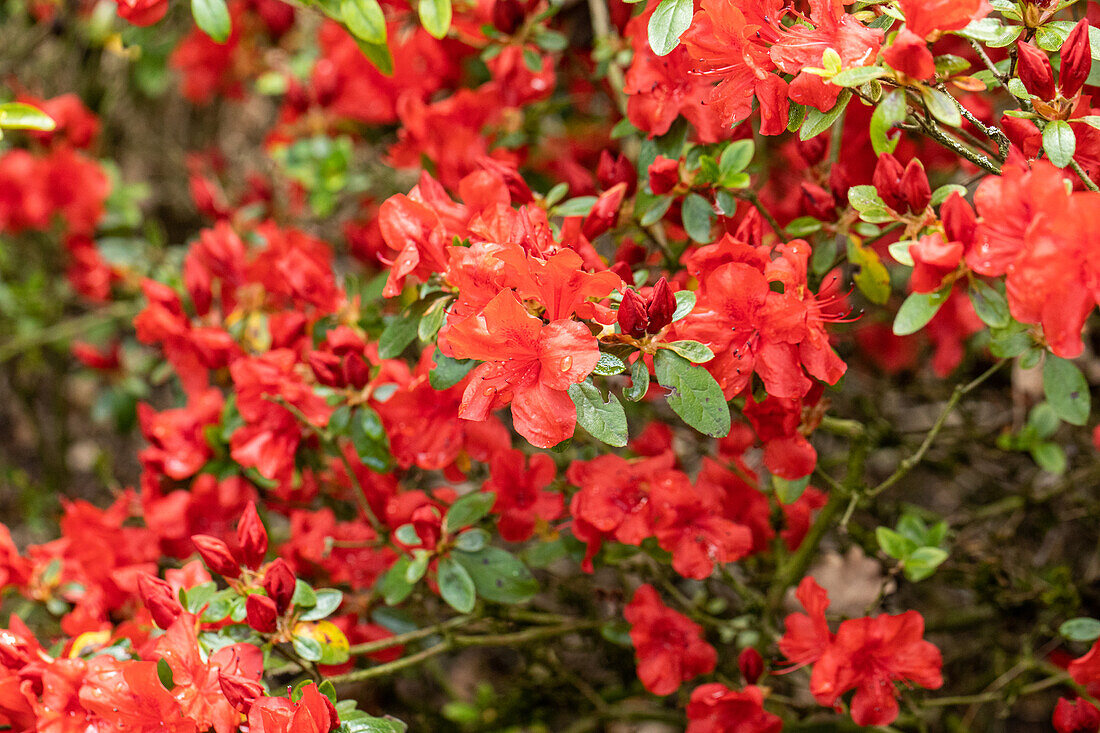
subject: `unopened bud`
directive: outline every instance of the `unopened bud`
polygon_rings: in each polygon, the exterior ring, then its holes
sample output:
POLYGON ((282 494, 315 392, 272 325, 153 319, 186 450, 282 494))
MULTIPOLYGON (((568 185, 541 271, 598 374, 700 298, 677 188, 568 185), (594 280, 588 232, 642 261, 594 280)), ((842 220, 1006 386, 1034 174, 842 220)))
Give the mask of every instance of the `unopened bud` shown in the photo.
POLYGON ((205 563, 210 570, 226 578, 236 578, 240 576, 240 566, 226 543, 214 536, 199 534, 191 537, 193 543, 205 563))
POLYGON ((246 507, 237 527, 237 533, 240 557, 242 564, 252 569, 257 569, 265 557, 268 545, 268 535, 257 512, 255 503, 250 501, 246 507))
POLYGON ((263 587, 275 603, 279 613, 284 613, 289 606, 294 593, 296 578, 288 563, 280 557, 266 567, 263 583, 263 587))
POLYGON ((652 192, 656 195, 666 194, 673 190, 680 182, 679 167, 679 161, 661 156, 657 156, 647 169, 647 174, 652 192))
POLYGON ((307 356, 308 363, 314 375, 321 384, 329 387, 340 388, 344 386, 344 377, 340 358, 334 354, 327 352, 312 351, 307 356))
POLYGON ((149 610, 156 625, 162 629, 168 629, 177 618, 183 613, 183 609, 170 584, 165 581, 148 574, 138 575, 138 589, 143 603, 149 610))
POLYGON ((652 291, 647 309, 648 323, 646 327, 648 333, 654 334, 670 324, 676 309, 676 300, 665 277, 661 277, 654 286, 652 291))
POLYGON ((957 241, 969 246, 973 243, 977 224, 975 214, 970 205, 957 193, 953 193, 947 199, 941 209, 941 216, 947 237, 951 241, 957 241))
POLYGON ((637 175, 634 166, 626 156, 621 154, 614 155, 605 149, 601 154, 597 168, 596 177, 602 188, 609 189, 619 183, 627 183, 627 194, 631 194, 636 184, 637 175))
POLYGON ((744 681, 748 685, 756 684, 763 672, 764 663, 761 655, 754 647, 747 647, 740 654, 738 660, 738 666, 744 681))
POLYGON ((1017 45, 1018 53, 1017 73, 1021 81, 1029 93, 1043 100, 1052 100, 1055 96, 1055 89, 1052 66, 1045 52, 1030 43, 1021 42, 1017 45))
POLYGON ((879 156, 873 175, 872 182, 882 200, 892 209, 899 213, 904 213, 909 205, 902 191, 901 182, 905 170, 893 155, 885 153, 879 156))
POLYGON ((924 211, 927 207, 931 200, 931 189, 923 165, 918 159, 914 158, 907 165, 901 180, 901 189, 908 203, 910 211, 917 213, 924 211))
POLYGON ((626 290, 618 310, 617 321, 623 334, 629 335, 634 338, 639 338, 645 335, 648 324, 648 315, 646 311, 646 303, 635 290, 626 290))
POLYGON ((492 11, 492 19, 493 25, 497 30, 506 35, 511 35, 517 31, 523 23, 525 15, 524 10, 516 0, 495 0, 492 11))
POLYGON ((618 183, 599 196, 593 207, 583 221, 582 230, 584 236, 590 240, 594 239, 610 229, 615 223, 618 217, 618 211, 625 196, 627 185, 623 183, 618 183))
POLYGON ((1092 60, 1089 37, 1089 24, 1087 19, 1082 19, 1075 26, 1061 47, 1060 55, 1061 63, 1059 73, 1059 86, 1063 97, 1070 98, 1074 97, 1085 83, 1091 71, 1092 60))
POLYGON ((260 633, 269 633, 275 631, 279 614, 275 602, 272 598, 258 594, 250 594, 246 601, 246 619, 249 626, 260 633))

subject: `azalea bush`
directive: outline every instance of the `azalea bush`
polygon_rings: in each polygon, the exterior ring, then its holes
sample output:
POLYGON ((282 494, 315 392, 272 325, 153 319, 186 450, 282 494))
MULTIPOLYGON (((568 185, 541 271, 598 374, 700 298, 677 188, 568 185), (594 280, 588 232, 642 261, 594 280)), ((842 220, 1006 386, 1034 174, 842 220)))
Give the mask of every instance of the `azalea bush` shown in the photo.
POLYGON ((416 0, 38 0, 0 5, 0 499, 6 525, 0 525, 0 729, 43 732, 328 733, 583 731, 1100 731, 1100 427, 1094 432, 1089 385, 1100 378, 1092 316, 1100 297, 1100 108, 1100 8, 1077 0, 416 0))

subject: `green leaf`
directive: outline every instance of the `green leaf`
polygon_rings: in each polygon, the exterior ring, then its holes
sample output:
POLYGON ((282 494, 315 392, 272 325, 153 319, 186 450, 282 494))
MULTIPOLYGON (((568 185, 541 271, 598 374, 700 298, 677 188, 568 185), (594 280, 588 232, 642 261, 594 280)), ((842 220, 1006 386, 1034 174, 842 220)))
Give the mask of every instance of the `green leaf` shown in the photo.
POLYGON ((348 29, 357 37, 370 44, 385 44, 387 37, 387 31, 384 14, 378 0, 341 0, 341 14, 348 29))
POLYGON ((485 530, 478 528, 473 528, 458 535, 455 539, 455 548, 469 552, 475 552, 480 550, 487 546, 490 536, 485 530))
POLYGON ((714 209, 711 203, 698 194, 690 193, 684 199, 681 210, 681 216, 685 231, 693 241, 703 244, 708 243, 712 240, 711 230, 715 215, 714 209))
POLYGON ((605 352, 601 352, 597 364, 593 370, 593 374, 604 376, 610 376, 619 374, 626 370, 626 365, 624 361, 617 356, 613 354, 605 352))
POLYGON ((172 669, 165 658, 161 657, 157 662, 157 672, 158 678, 164 688, 170 691, 175 688, 174 678, 172 669))
POLYGON ((672 322, 678 321, 684 318, 694 309, 696 302, 696 295, 693 291, 687 290, 676 291, 674 295, 676 302, 676 306, 672 318, 672 322))
POLYGON ((50 131, 56 129, 56 122, 44 112, 28 104, 13 102, 0 104, 0 128, 11 129, 19 129, 43 131, 50 131))
POLYGON ((1059 628, 1059 633, 1065 638, 1071 641, 1088 643, 1100 638, 1100 621, 1087 617, 1079 617, 1063 622, 1059 628))
POLYGON ((396 528, 394 535, 399 542, 409 546, 415 546, 420 543, 419 536, 414 525, 410 523, 405 523, 396 528))
POLYGON ((446 318, 448 304, 451 298, 437 298, 428 307, 417 326, 417 336, 421 343, 425 344, 434 341, 446 318))
POLYGON ((441 351, 437 348, 433 356, 435 366, 429 373, 429 383, 433 389, 440 391, 448 389, 459 383, 471 370, 477 366, 477 361, 472 359, 457 359, 443 355, 441 351))
POLYGON ((718 384, 705 368, 692 365, 686 358, 666 349, 662 349, 653 357, 658 384, 670 390, 666 398, 669 405, 687 424, 704 434, 714 437, 723 437, 729 433, 731 422, 729 407, 718 384))
POLYGON ((399 720, 391 718, 378 718, 369 716, 350 718, 341 715, 342 724, 335 731, 335 733, 405 733, 407 726, 399 720))
POLYGON ((449 508, 444 518, 443 527, 448 534, 454 534, 457 530, 474 525, 489 513, 496 500, 496 493, 475 491, 465 495, 456 500, 449 508))
POLYGON ((405 576, 405 581, 414 584, 418 582, 423 577, 427 570, 431 555, 428 551, 422 549, 414 550, 413 558, 406 569, 405 576))
POLYGON ((1052 474, 1059 475, 1065 472, 1067 461, 1063 448, 1058 444, 1050 442, 1042 442, 1030 447, 1030 453, 1033 459, 1040 468, 1052 474))
POLYGON ((357 38, 356 42, 361 51, 371 64, 377 68, 379 72, 386 76, 392 76, 394 72, 394 64, 392 54, 387 43, 372 44, 357 38))
POLYGON ((576 407, 577 423, 594 437, 611 446, 622 447, 628 443, 627 421, 624 410, 618 399, 611 393, 605 401, 599 389, 587 378, 583 383, 569 385, 568 393, 576 407))
POLYGON ((413 590, 414 584, 408 582, 405 577, 412 560, 403 554, 379 580, 376 587, 387 605, 394 605, 404 600, 413 590))
POLYGON ((967 188, 958 184, 946 184, 937 188, 932 194, 930 202, 932 206, 938 206, 945 202, 948 197, 953 193, 957 193, 964 198, 967 193, 967 188))
POLYGON ((909 249, 914 243, 912 240, 904 240, 897 242, 891 243, 887 249, 892 258, 898 263, 910 267, 914 267, 915 263, 909 249))
POLYGON ((349 437, 361 462, 373 471, 378 472, 383 472, 389 469, 391 459, 389 448, 388 438, 380 417, 377 412, 366 404, 359 405, 352 417, 349 432, 349 437))
POLYGON ((773 474, 772 477, 772 485, 778 499, 783 504, 790 504, 797 500, 801 497, 808 485, 809 477, 807 476, 794 480, 789 480, 773 474))
POLYGON ((831 110, 823 113, 813 107, 807 108, 805 120, 802 125, 799 134, 800 139, 804 141, 815 137, 831 127, 844 111, 853 94, 845 88, 839 96, 837 102, 831 110))
POLYGON ((1044 401, 1036 405, 1029 411, 1027 424, 1038 437, 1045 440, 1053 436, 1061 423, 1060 418, 1049 403, 1044 401))
POLYGON ((935 119, 949 126, 958 127, 962 124, 961 114, 952 97, 945 93, 932 87, 926 86, 921 89, 922 99, 935 119))
POLYGON ((320 643, 316 640, 308 636, 300 635, 295 635, 292 639, 292 645, 295 652, 298 656, 307 661, 314 662, 318 662, 324 657, 324 651, 320 643))
POLYGON ((878 66, 864 66, 860 67, 856 67, 842 71, 829 79, 832 84, 843 87, 858 87, 871 81, 885 76, 889 73, 885 68, 878 66))
POLYGON ((515 557, 506 551, 498 548, 487 547, 477 552, 454 551, 451 556, 466 569, 473 581, 479 596, 490 601, 513 604, 530 600, 538 591, 538 583, 524 565, 515 557))
POLYGON ((992 328, 1003 328, 1009 324, 1010 316, 1007 301, 1002 294, 981 280, 972 279, 968 292, 970 299, 976 313, 983 322, 992 328))
POLYGON ((412 307, 390 320, 380 335, 378 343, 378 353, 380 359, 390 359, 398 357, 412 342, 416 338, 421 316, 424 310, 422 304, 418 303, 412 307))
POLYGON ((851 206, 860 212, 873 209, 882 209, 886 208, 886 204, 879 194, 876 188, 872 185, 860 185, 850 187, 848 191, 848 199, 851 206))
POLYGON ((451 24, 452 14, 451 0, 419 0, 417 8, 421 23, 425 30, 436 39, 441 39, 446 36, 451 24))
POLYGON ((437 580, 441 596, 446 603, 460 613, 468 613, 473 610, 476 600, 476 591, 474 582, 467 570, 459 563, 450 557, 444 557, 439 561, 437 573, 437 580))
POLYGON ((718 163, 722 180, 729 175, 742 172, 751 162, 754 155, 754 141, 751 138, 732 142, 723 152, 718 163))
POLYGON ((231 33, 231 22, 229 12, 225 0, 191 0, 191 10, 196 23, 211 39, 219 43, 225 43, 231 33))
POLYGON ((326 588, 315 591, 316 602, 314 606, 299 616, 300 620, 305 621, 314 621, 326 618, 336 611, 343 599, 343 593, 336 589, 326 588))
POLYGON ((682 340, 680 341, 658 344, 659 348, 669 349, 695 364, 700 364, 709 361, 715 357, 710 348, 700 342, 689 340, 682 340))
POLYGON ((806 237, 822 229, 822 222, 810 216, 803 216, 792 220, 785 228, 786 233, 792 237, 806 237))
POLYGON ((1061 419, 1071 424, 1081 426, 1087 422, 1091 408, 1091 397, 1088 383, 1080 370, 1074 363, 1051 354, 1047 354, 1043 370, 1043 385, 1046 398, 1061 419))
POLYGON ((913 582, 917 582, 930 576, 934 573, 936 568, 948 558, 948 552, 938 547, 920 547, 906 557, 903 564, 903 570, 906 578, 913 582))
POLYGON ((658 56, 664 56, 671 52, 678 44, 680 36, 687 30, 691 23, 694 8, 692 0, 661 0, 650 19, 648 25, 648 37, 651 49, 658 56))
POLYGON ((632 382, 631 386, 623 389, 622 392, 625 399, 634 402, 640 401, 648 391, 650 380, 649 370, 641 354, 631 367, 631 378, 632 382))
POLYGON ((881 526, 876 528, 876 539, 879 546, 886 555, 898 560, 903 560, 918 547, 916 542, 891 529, 881 526))
POLYGON ((582 196, 566 200, 559 205, 554 209, 554 213, 559 216, 567 217, 576 216, 585 216, 590 212, 597 201, 597 197, 593 196, 582 196))
POLYGON ((291 600, 292 604, 300 608, 313 608, 317 603, 317 594, 309 583, 299 578, 300 579, 296 579, 295 587, 291 600))
POLYGON ((1062 120, 1056 120, 1048 123, 1042 133, 1043 147, 1050 162, 1059 168, 1064 168, 1072 163, 1076 148, 1076 141, 1074 132, 1068 123, 1062 120))
POLYGON ((894 334, 900 336, 910 335, 919 331, 933 318, 947 299, 950 293, 950 287, 931 293, 913 293, 909 295, 899 308, 893 326, 894 334))

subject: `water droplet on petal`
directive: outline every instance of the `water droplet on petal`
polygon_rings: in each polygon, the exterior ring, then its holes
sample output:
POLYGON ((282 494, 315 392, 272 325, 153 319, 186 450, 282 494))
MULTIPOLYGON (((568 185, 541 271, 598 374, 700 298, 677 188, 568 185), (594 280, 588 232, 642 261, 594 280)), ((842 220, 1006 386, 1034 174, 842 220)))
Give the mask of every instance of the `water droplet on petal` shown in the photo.
POLYGON ((493 395, 497 391, 495 387, 490 386, 486 387, 483 393, 484 396, 489 397, 493 395))
POLYGON ((573 362, 573 356, 566 356, 561 359, 560 363, 560 367, 561 371, 565 372, 569 370, 572 366, 573 362))

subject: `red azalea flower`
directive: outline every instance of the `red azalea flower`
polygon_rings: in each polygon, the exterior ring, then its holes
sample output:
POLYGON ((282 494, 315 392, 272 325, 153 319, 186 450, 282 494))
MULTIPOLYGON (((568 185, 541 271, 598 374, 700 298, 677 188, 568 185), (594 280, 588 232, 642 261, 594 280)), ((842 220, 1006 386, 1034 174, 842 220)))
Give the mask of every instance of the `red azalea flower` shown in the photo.
POLYGON ((597 341, 584 325, 571 320, 557 320, 547 325, 527 312, 511 290, 505 290, 489 302, 482 313, 451 326, 447 335, 447 345, 454 358, 475 358, 486 362, 473 371, 458 416, 470 420, 485 420, 492 410, 511 402, 514 428, 535 447, 550 447, 572 436, 576 422, 576 409, 566 390, 570 384, 581 382, 594 368, 599 356, 597 341))
POLYGON ((764 710, 763 706, 764 694, 761 688, 750 685, 739 691, 730 690, 720 683, 711 683, 696 687, 687 706, 688 724, 686 733, 779 733, 782 728, 782 719, 764 710))
POLYGON ((624 617, 631 625, 630 636, 635 648, 639 678, 647 690, 658 695, 667 695, 676 691, 684 681, 712 672, 717 662, 717 651, 703 639, 702 628, 682 614, 665 606, 656 590, 647 584, 639 587, 624 611, 624 617))
POLYGON ((545 454, 535 454, 526 459, 523 453, 517 450, 509 449, 494 454, 490 462, 490 478, 482 485, 482 490, 495 492, 496 496, 493 511, 500 514, 498 529, 503 539, 510 542, 521 542, 530 538, 537 522, 548 522, 561 516, 564 506, 564 497, 560 492, 543 491, 555 479, 556 469, 552 458, 545 454))

